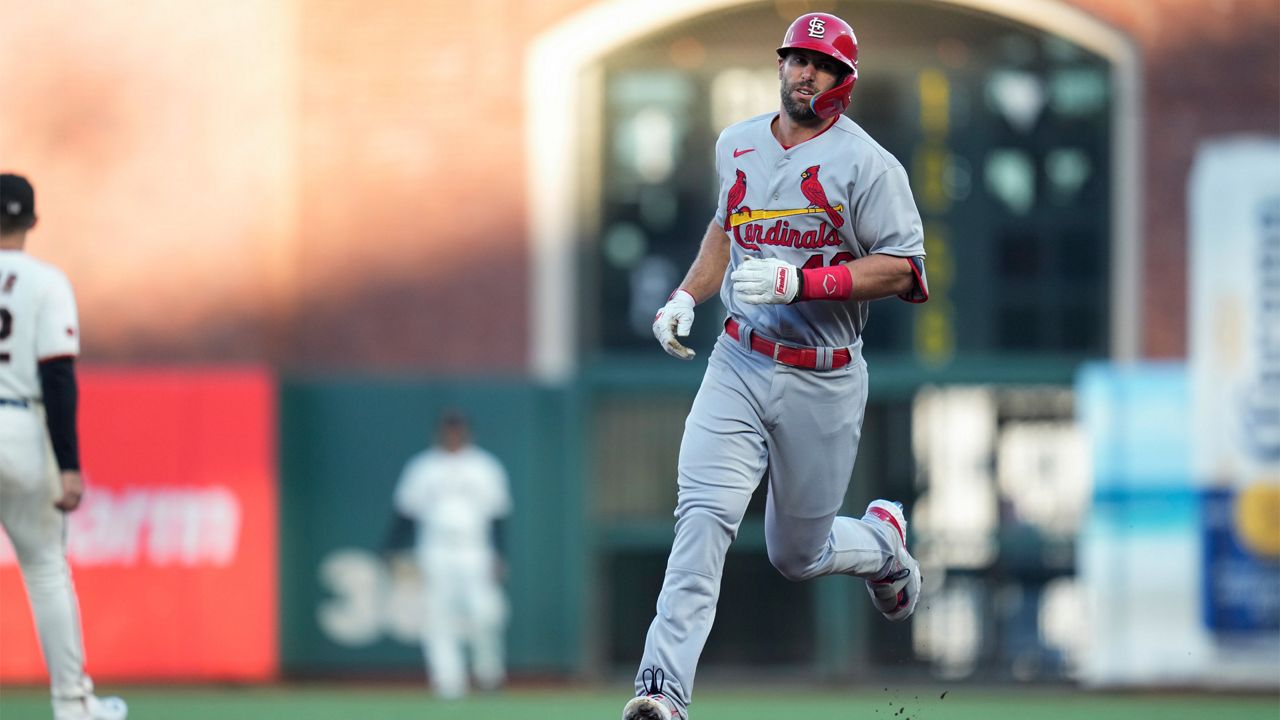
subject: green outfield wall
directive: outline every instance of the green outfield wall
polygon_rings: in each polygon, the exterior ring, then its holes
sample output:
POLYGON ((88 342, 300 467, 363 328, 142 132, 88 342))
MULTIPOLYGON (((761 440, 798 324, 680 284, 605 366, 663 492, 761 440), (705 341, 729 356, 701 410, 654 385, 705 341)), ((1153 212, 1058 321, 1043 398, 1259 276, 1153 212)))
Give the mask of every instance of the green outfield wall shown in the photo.
POLYGON ((583 512, 576 452, 566 447, 575 431, 570 394, 513 381, 462 381, 303 379, 282 381, 280 390, 281 560, 281 666, 286 675, 377 673, 417 667, 421 664, 417 635, 420 611, 412 565, 386 550, 392 522, 392 493, 405 460, 427 444, 436 418, 444 408, 458 408, 470 417, 476 442, 494 453, 509 470, 515 509, 502 534, 512 612, 508 637, 511 667, 532 672, 573 670, 581 645, 583 512))
MULTIPOLYGON (((585 677, 621 672, 637 658, 661 582, 674 527, 675 473, 683 425, 706 363, 702 358, 692 363, 599 362, 564 385, 546 386, 520 379, 483 379, 307 377, 279 381, 280 550, 280 662, 284 676, 400 675, 421 672, 419 629, 421 623, 420 580, 408 555, 391 547, 393 489, 406 459, 426 446, 441 410, 457 407, 471 419, 475 441, 502 460, 510 475, 514 509, 501 534, 511 615, 508 664, 513 674, 585 677)), ((868 679, 875 672, 867 648, 877 645, 895 648, 894 665, 916 664, 908 627, 874 622, 860 588, 837 578, 802 584, 789 583, 771 569, 764 549, 763 492, 752 503, 727 561, 723 605, 704 657, 710 667, 789 667, 813 676, 868 679)), ((1074 366, 1066 359, 999 363, 967 359, 930 373, 911 362, 882 360, 872 363, 873 388, 846 511, 857 514, 870 496, 916 497, 911 445, 911 400, 925 377, 940 384, 1002 383, 1066 385, 1074 366)))

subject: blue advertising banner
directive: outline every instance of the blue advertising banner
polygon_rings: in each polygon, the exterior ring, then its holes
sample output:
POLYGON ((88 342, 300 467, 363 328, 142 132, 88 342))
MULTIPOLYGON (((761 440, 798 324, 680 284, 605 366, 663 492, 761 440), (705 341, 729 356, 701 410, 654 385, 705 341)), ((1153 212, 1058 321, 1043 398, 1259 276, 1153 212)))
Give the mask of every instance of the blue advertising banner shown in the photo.
POLYGON ((1218 632, 1280 631, 1280 561, 1259 556, 1242 545, 1238 537, 1237 506, 1241 498, 1231 489, 1215 489, 1204 492, 1202 505, 1204 582, 1204 619, 1207 626, 1218 632))
POLYGON ((1192 402, 1191 407, 1193 479, 1204 490, 1203 541, 1204 621, 1213 632, 1252 633, 1280 631, 1280 403, 1280 139, 1259 137, 1235 137, 1206 142, 1199 148, 1189 184, 1190 229, 1189 256, 1190 342, 1188 360, 1192 402))

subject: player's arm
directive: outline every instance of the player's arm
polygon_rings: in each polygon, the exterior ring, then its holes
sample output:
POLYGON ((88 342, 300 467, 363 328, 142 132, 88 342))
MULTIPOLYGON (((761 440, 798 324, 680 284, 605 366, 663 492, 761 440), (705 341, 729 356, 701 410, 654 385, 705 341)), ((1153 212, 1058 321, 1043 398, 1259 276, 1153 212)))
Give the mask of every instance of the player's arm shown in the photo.
POLYGON ((78 315, 73 292, 68 280, 59 273, 52 277, 38 306, 36 317, 36 349, 42 402, 44 406, 46 426, 60 474, 62 492, 54 506, 65 512, 76 510, 85 491, 80 469, 77 422, 78 400, 75 360, 79 353, 78 315))
MULTIPOLYGON (((748 259, 733 274, 735 292, 743 302, 758 304, 793 303, 807 301, 866 301, 895 296, 910 300, 923 286, 923 258, 906 258, 883 254, 874 254, 828 267, 802 269, 776 258, 748 259)), ((918 302, 928 298, 925 289, 922 298, 918 302)))
POLYGON ((415 520, 423 515, 423 508, 426 504, 426 496, 429 491, 427 485, 423 464, 429 461, 423 459, 420 455, 416 455, 406 462, 394 491, 392 504, 394 513, 415 520))
POLYGON ((730 238, 713 218, 704 235, 697 255, 684 279, 655 317, 653 331, 665 351, 680 359, 690 359, 695 356, 695 352, 681 344, 677 337, 688 337, 694 317, 693 307, 712 296, 720 289, 729 260, 730 250, 730 238))
MULTIPOLYGON (((923 282, 922 258, 910 258, 878 253, 853 260, 842 264, 849 277, 849 299, 865 301, 897 296, 907 299, 923 282)), ((807 299, 822 299, 821 286, 825 279, 824 268, 818 268, 818 273, 809 274, 809 270, 801 272, 801 282, 810 284, 810 292, 806 293, 802 285, 801 293, 814 296, 807 299)), ((927 299, 927 290, 923 293, 927 299)))
POLYGON ((78 392, 73 357, 64 356, 41 360, 38 367, 41 385, 46 424, 61 478, 62 496, 54 503, 58 509, 69 512, 78 508, 83 494, 83 481, 80 471, 77 426, 78 392))
POLYGON ((412 549, 415 537, 416 521, 412 518, 393 508, 387 525, 382 544, 382 551, 384 555, 389 556, 412 549))
POLYGON ((413 548, 416 538, 417 523, 422 513, 422 496, 425 490, 421 477, 420 468, 422 461, 418 454, 408 460, 402 470, 393 492, 391 514, 383 539, 382 552, 389 559, 399 553, 413 548))

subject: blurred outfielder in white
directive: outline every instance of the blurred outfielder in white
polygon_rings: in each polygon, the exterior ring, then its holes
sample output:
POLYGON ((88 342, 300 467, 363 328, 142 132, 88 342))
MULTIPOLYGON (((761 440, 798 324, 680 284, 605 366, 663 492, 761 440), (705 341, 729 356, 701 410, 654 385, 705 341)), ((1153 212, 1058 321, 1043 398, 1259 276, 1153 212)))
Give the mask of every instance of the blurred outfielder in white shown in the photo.
POLYGON ((505 679, 504 633, 509 609, 498 578, 503 567, 493 539, 496 521, 511 513, 507 474, 495 456, 471 443, 467 422, 458 412, 448 412, 440 420, 438 444, 414 456, 407 462, 396 489, 394 502, 397 512, 417 522, 416 557, 425 579, 424 652, 431 684, 442 698, 459 698, 467 694, 469 685, 467 659, 478 688, 497 689, 505 679))
POLYGON ((0 520, 14 548, 24 580, 51 683, 54 720, 122 720, 128 713, 120 698, 96 698, 90 678, 84 673, 84 656, 78 602, 66 557, 66 514, 78 508, 83 492, 76 425, 77 395, 74 362, 79 353, 78 316, 73 292, 66 276, 55 267, 25 254, 26 233, 36 225, 33 188, 25 178, 11 174, 0 175, 0 520))

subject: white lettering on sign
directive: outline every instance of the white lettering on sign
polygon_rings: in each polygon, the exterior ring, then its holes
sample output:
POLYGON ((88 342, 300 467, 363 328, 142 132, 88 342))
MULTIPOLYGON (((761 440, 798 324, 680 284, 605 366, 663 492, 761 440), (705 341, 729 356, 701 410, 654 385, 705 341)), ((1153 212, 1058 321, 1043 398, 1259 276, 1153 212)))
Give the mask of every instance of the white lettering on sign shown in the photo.
POLYGON ((402 644, 420 643, 422 622, 425 614, 420 573, 412 561, 400 558, 388 564, 377 554, 361 548, 337 548, 323 558, 318 569, 318 580, 327 593, 316 609, 316 621, 325 637, 334 643, 346 647, 367 647, 388 638, 402 644))
MULTIPOLYGON (((239 498, 224 485, 191 488, 156 488, 115 490, 92 488, 81 508, 68 516, 68 555, 72 564, 78 566, 222 567, 232 563, 237 555, 243 513, 239 498)), ((0 567, 15 565, 17 561, 9 542, 0 544, 0 567)))

